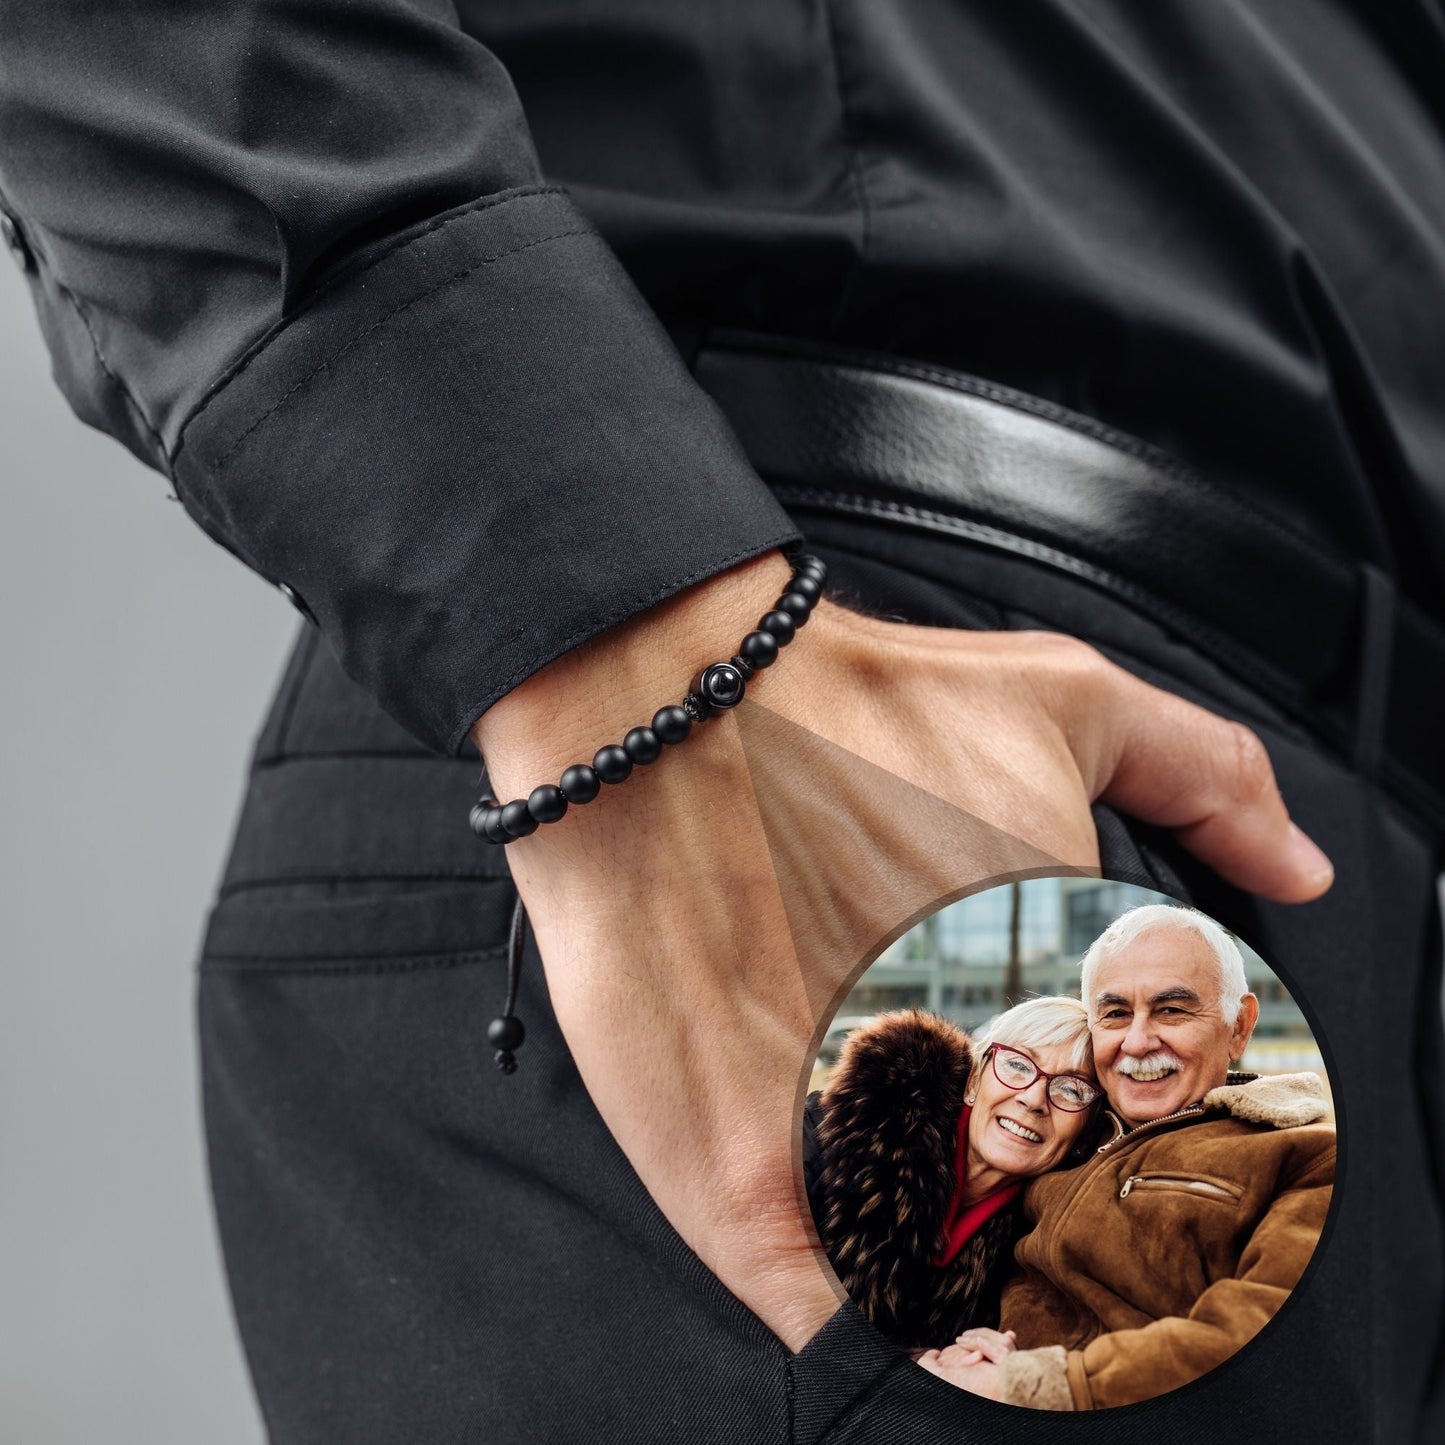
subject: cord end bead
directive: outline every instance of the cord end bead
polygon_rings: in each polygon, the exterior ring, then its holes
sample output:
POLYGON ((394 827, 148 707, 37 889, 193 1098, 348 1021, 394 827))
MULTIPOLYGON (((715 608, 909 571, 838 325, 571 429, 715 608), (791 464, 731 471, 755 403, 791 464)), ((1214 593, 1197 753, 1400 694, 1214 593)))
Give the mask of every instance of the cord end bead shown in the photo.
POLYGON ((526 1032, 521 1020, 513 1014, 505 1014, 492 1020, 488 1028, 488 1040, 496 1050, 495 1061, 499 1069, 506 1075, 516 1071, 515 1049, 520 1048, 526 1037, 526 1032))
POLYGON ((488 1041, 496 1048, 504 1050, 514 1050, 520 1047, 525 1040, 526 1030, 520 1018, 513 1014, 507 1013, 493 1019, 488 1027, 488 1041))

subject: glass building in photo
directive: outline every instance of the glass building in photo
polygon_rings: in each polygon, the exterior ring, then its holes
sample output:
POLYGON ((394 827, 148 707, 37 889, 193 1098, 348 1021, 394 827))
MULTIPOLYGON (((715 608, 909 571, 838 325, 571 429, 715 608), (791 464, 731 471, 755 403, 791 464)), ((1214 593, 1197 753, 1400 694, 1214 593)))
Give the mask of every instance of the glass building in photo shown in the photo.
MULTIPOLYGON (((860 978, 840 1009, 820 1051, 819 1064, 825 1068, 835 1061, 841 1040, 862 1020, 891 1009, 915 1006, 933 1011, 972 1031, 1013 1003, 1030 996, 1079 992, 1078 962, 1088 947, 1119 914, 1142 904, 1176 901, 1133 884, 1080 877, 1050 877, 997 886, 940 909, 894 941, 860 978)), ((1263 1073, 1311 1070, 1325 1074, 1321 1053, 1304 1016, 1279 978, 1248 944, 1238 939, 1250 988, 1260 999, 1260 1020, 1241 1067, 1263 1073)))

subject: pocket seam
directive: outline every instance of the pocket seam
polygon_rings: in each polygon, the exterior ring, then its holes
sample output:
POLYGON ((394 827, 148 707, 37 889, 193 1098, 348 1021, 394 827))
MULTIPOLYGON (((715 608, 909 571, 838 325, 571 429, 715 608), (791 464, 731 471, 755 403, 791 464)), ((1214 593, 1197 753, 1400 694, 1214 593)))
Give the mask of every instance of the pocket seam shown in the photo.
POLYGON ((324 977, 405 973, 470 966, 505 959, 505 945, 486 949, 461 951, 454 954, 426 954, 413 957, 392 954, 358 958, 349 961, 315 955, 300 955, 275 959, 258 959, 250 955, 202 955, 196 966, 200 975, 219 974, 235 977, 266 976, 324 977))

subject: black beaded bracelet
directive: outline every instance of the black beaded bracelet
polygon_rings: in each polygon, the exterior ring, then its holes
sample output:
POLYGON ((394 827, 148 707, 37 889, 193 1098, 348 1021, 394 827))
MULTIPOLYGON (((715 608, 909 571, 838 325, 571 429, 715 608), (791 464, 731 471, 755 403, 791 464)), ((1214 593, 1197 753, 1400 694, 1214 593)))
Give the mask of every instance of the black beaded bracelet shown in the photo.
MULTIPOLYGON (((659 759, 664 745, 677 745, 690 735, 693 724, 707 721, 740 704, 755 673, 771 665, 806 622, 822 592, 827 570, 823 561, 805 552, 793 558, 793 575, 789 585, 730 659, 701 668, 681 703, 663 707, 655 713, 650 724, 632 728, 620 743, 599 748, 591 764, 575 764, 564 771, 558 784, 540 784, 527 797, 504 804, 486 797, 472 807, 469 820, 473 832, 485 842, 502 845, 531 834, 542 824, 559 821, 573 804, 588 804, 600 794, 602 785, 622 783, 637 765, 647 765, 659 759)), ((516 1070, 514 1052, 526 1037, 522 1022, 514 1015, 526 916, 520 895, 514 910, 508 950, 508 989, 505 1013, 491 1022, 487 1036, 497 1050, 496 1062, 505 1074, 516 1070)))
POLYGON ((758 670, 769 667, 806 622, 822 591, 827 565, 805 553, 796 559, 792 581, 730 660, 709 664, 696 675, 683 702, 659 709, 648 725, 631 728, 620 744, 608 744, 597 751, 591 764, 574 764, 563 773, 558 784, 540 784, 526 797, 503 805, 494 798, 484 798, 471 809, 470 824, 475 834, 486 842, 503 845, 534 833, 539 825, 559 821, 573 804, 584 805, 599 796, 602 784, 619 784, 630 776, 634 766, 656 762, 664 746, 679 744, 689 736, 694 723, 702 723, 736 706, 745 696, 746 686, 758 670))

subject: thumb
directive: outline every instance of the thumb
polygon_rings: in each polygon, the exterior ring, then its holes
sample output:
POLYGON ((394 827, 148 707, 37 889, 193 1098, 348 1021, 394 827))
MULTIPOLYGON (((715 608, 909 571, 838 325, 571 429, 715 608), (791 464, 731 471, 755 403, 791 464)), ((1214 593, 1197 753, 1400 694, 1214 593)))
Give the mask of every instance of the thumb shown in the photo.
POLYGON ((1185 847, 1235 885, 1278 902, 1306 902, 1321 896, 1333 883, 1333 868, 1328 858, 1289 817, 1266 748, 1252 729, 1219 716, 1138 679, 1108 663, 1101 715, 1106 734, 1096 755, 1091 795, 1144 821, 1171 828, 1185 847))

